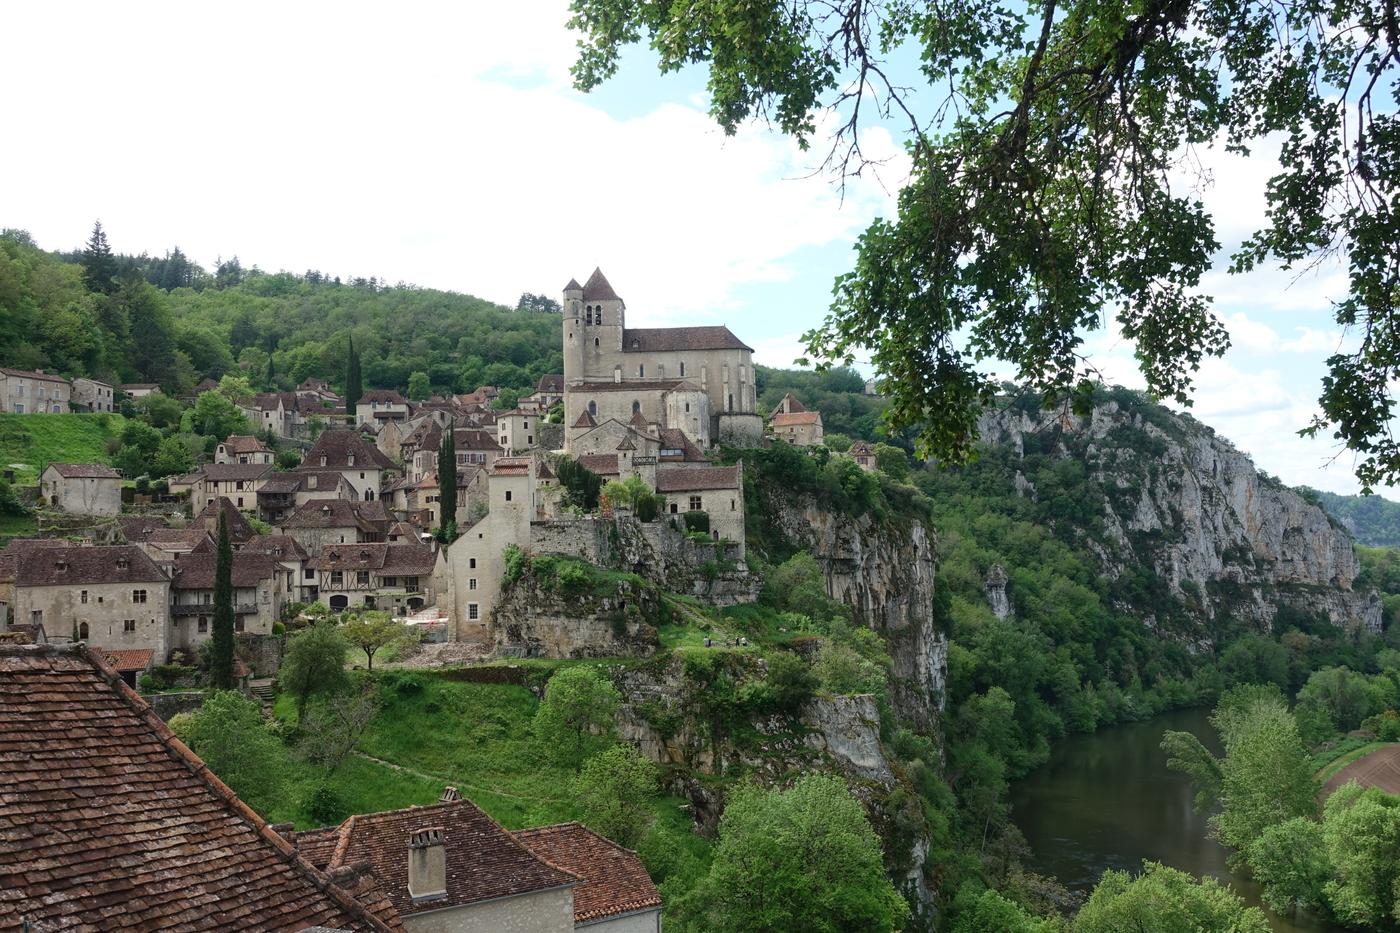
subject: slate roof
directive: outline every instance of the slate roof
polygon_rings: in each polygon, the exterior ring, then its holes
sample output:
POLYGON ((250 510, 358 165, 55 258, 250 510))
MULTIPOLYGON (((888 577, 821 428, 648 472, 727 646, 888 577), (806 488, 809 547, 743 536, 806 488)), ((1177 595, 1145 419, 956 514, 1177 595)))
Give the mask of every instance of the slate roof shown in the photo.
POLYGON ((660 459, 664 462, 673 462, 678 459, 687 462, 709 462, 703 452, 689 437, 685 432, 675 428, 665 428, 660 431, 660 445, 662 450, 681 450, 683 454, 678 458, 674 455, 663 455, 660 459))
POLYGON ((493 435, 488 432, 474 429, 456 428, 454 432, 454 445, 457 450, 470 450, 501 451, 502 449, 493 435))
POLYGON ((304 560, 308 558, 308 552, 296 539, 285 535, 260 535, 244 544, 238 553, 263 555, 278 560, 304 560))
POLYGON ((374 543, 352 544, 327 545, 318 556, 311 559, 309 567, 320 570, 374 570, 383 575, 423 575, 432 574, 437 559, 431 548, 417 543, 374 543))
POLYGON ((280 524, 283 529, 301 529, 355 527, 368 532, 383 532, 387 527, 390 518, 381 501, 362 502, 339 499, 313 499, 303 503, 280 524))
POLYGON ((343 430, 327 430, 320 435, 311 449, 305 456, 298 471, 303 472, 331 469, 339 470, 358 469, 393 469, 393 462, 355 431, 343 430), (357 461, 353 467, 347 463, 352 453, 357 461), (319 460, 323 456, 327 459, 323 466, 319 460))
POLYGON ((396 389, 371 389, 363 392, 357 404, 371 404, 377 402, 384 403, 403 404, 408 402, 396 389))
POLYGON ((101 464, 84 464, 50 463, 46 469, 54 469, 65 479, 120 479, 121 475, 111 467, 101 464))
POLYGON ((582 287, 575 278, 571 278, 564 288, 564 291, 568 291, 577 290, 581 291, 582 287))
POLYGON ((67 548, 72 546, 69 542, 59 539, 30 538, 32 539, 16 538, 10 540, 0 551, 0 582, 9 583, 15 582, 20 558, 33 550, 55 548, 67 548))
POLYGON ((577 428, 591 428, 597 426, 597 422, 587 409, 584 409, 576 420, 572 427, 577 428))
POLYGON ((15 565, 15 583, 19 586, 48 586, 127 583, 159 583, 167 581, 165 575, 152 559, 138 546, 129 544, 94 547, 71 546, 65 547, 36 547, 20 549, 15 565))
POLYGON ((513 836, 539 857, 559 868, 580 876, 584 881, 574 889, 574 920, 578 924, 640 910, 659 908, 662 903, 659 893, 635 852, 623 848, 575 821, 557 825, 514 831, 513 836))
POLYGON ((124 390, 146 390, 159 391, 161 387, 155 383, 133 383, 129 384, 121 384, 120 388, 124 390))
POLYGON ((662 391, 702 391, 697 384, 687 379, 645 380, 629 380, 621 381, 597 381, 580 383, 573 387, 574 392, 594 394, 612 392, 662 391))
POLYGON ((739 466, 722 466, 720 467, 692 467, 658 470, 656 476, 656 487, 658 492, 682 492, 738 488, 741 483, 739 466))
POLYGON ((752 352, 752 348, 742 342, 724 325, 668 328, 628 328, 623 331, 623 352, 655 352, 734 349, 752 352))
POLYGON ((81 645, 0 646, 0 821, 0 929, 19 929, 25 919, 37 930, 288 931, 317 926, 354 931, 402 930, 396 913, 376 917, 347 890, 304 859, 212 773, 99 657, 81 645))
POLYGON ((561 374, 546 374, 541 376, 536 385, 536 392, 548 394, 561 394, 564 390, 564 376, 561 374))
POLYGON ((578 884, 580 880, 575 874, 544 861, 470 801, 454 800, 431 805, 349 817, 340 827, 293 834, 297 850, 313 863, 332 870, 344 864, 367 863, 379 887, 403 916, 578 884), (446 895, 415 904, 408 890, 408 840, 411 833, 433 828, 442 832, 446 866, 446 895))
POLYGON ((583 286, 583 297, 585 301, 600 300, 621 300, 602 272, 599 266, 593 272, 583 286))

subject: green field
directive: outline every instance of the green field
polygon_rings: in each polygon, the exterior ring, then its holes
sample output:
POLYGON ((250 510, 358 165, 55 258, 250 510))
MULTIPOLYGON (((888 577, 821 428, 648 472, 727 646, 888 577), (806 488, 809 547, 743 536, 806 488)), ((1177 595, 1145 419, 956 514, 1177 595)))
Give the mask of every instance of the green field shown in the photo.
POLYGON ((34 485, 44 467, 51 462, 110 463, 111 459, 107 452, 107 442, 121 433, 125 420, 118 414, 43 414, 23 415, 0 413, 0 469, 15 470, 17 485, 34 485))
MULTIPOLYGON (((1378 741, 1356 737, 1347 737, 1349 739, 1332 751, 1336 754, 1326 764, 1317 768, 1315 772, 1318 780, 1324 783, 1348 765, 1377 750, 1394 743, 1378 741)), ((1317 764, 1316 757, 1313 764, 1317 764)))

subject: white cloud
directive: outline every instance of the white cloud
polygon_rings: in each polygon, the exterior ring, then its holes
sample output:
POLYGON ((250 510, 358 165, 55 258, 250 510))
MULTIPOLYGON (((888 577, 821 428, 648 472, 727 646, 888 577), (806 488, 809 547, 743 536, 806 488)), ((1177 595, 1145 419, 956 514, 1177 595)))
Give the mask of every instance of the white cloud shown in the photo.
MULTIPOLYGON (((136 23, 128 9, 96 4, 81 11, 31 3, 12 12, 6 31, 33 39, 17 45, 8 67, 26 78, 27 92, 9 100, 11 125, 28 127, 27 145, 8 145, 0 156, 4 224, 27 227, 46 247, 74 247, 101 216, 118 250, 160 252, 176 243, 204 264, 236 252, 263 267, 370 275, 471 292, 507 303, 526 290, 555 294, 566 280, 603 266, 638 324, 733 317, 732 291, 744 283, 789 281, 796 273, 788 259, 801 248, 848 240, 890 203, 890 193, 872 181, 853 185, 843 203, 826 178, 809 176, 812 158, 785 138, 752 126, 726 138, 699 105, 668 104, 632 119, 616 119, 566 86, 575 40, 565 29, 566 2, 492 5, 251 5, 234 14, 195 4, 147 10, 136 23), (85 106, 97 91, 104 105, 85 106)), ((876 130, 866 144, 898 161, 902 153, 887 133, 876 130)))

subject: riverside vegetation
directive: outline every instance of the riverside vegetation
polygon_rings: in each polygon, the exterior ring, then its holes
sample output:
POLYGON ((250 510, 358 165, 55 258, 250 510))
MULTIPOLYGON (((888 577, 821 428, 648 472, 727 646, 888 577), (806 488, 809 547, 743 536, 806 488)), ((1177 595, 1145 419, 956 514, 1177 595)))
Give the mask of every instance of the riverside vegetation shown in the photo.
MULTIPOLYGON (((272 819, 320 826, 348 814, 430 801, 454 783, 510 828, 579 818, 637 848, 667 897, 667 923, 679 929, 895 928, 1108 930, 1130 911, 1189 911, 1209 928, 1258 929, 1262 920, 1222 888, 1158 866, 1109 875, 1079 911, 1054 880, 1030 874, 1007 801, 1008 784, 1041 762, 1055 737, 1145 718, 1167 709, 1214 704, 1242 684, 1275 684, 1284 694, 1310 764, 1347 749, 1338 734, 1363 727, 1384 734, 1394 720, 1392 620, 1400 593, 1400 566, 1390 551, 1361 549, 1355 586, 1340 597, 1324 585, 1281 580, 1237 539, 1215 541, 1221 561, 1244 569, 1243 584, 1187 578, 1172 586, 1158 563, 1182 543, 1182 515, 1157 460, 1187 449, 1217 451, 1210 430, 1122 389, 1098 391, 1103 433, 1068 430, 1030 394, 1011 393, 1000 416, 1030 430, 992 436, 972 464, 948 470, 912 462, 907 438, 878 433, 884 400, 863 394, 855 373, 757 370, 760 399, 769 406, 789 390, 824 413, 831 450, 726 450, 745 461, 752 570, 765 582, 758 604, 716 610, 659 587, 656 656, 491 665, 431 672, 384 669, 394 648, 368 649, 374 671, 345 671, 358 655, 326 622, 292 633, 274 719, 227 693, 175 727, 239 792, 272 819), (949 639, 941 709, 922 721, 904 703, 909 644, 876 631, 858 608, 828 597, 825 559, 786 532, 781 517, 795 501, 893 540, 917 527, 937 532, 939 565, 932 607, 934 633, 949 639), (796 753, 813 728, 803 715, 822 697, 874 696, 877 741, 894 777, 887 783, 851 777, 823 757, 796 753), (657 735, 694 734, 707 755, 649 767, 614 730, 628 677, 676 683, 679 705, 637 710, 657 735), (1383 632, 1339 628, 1317 605, 1380 588, 1383 632), (764 839, 818 841, 813 812, 830 813, 832 864, 787 863, 764 839), (878 444, 880 470, 869 474, 835 453, 857 438, 878 444), (758 891, 736 884, 734 867, 754 858, 771 867, 758 891), (1148 496, 1158 527, 1134 530, 1119 520, 1148 496), (811 896, 821 878, 848 878, 825 900, 811 896), (787 913, 754 912, 777 891, 787 913), (1103 543, 1123 528, 1125 546, 1109 555, 1103 543)), ((13 231, 0 238, 0 312, 17 326, 0 328, 11 363, 162 383, 173 397, 204 376, 225 381, 186 417, 155 401, 108 420, 103 454, 117 463, 195 451, 236 427, 230 395, 341 374, 352 335, 369 388, 408 385, 453 391, 492 381, 512 391, 557 368, 556 321, 538 300, 512 310, 444 292, 234 268, 167 279, 162 261, 110 257, 127 272, 99 283, 84 266, 44 252, 13 231), (153 327, 172 348, 168 369, 133 348, 153 327), (70 329, 41 323, 61 311, 78 316, 70 329)), ((517 572, 582 592, 618 581, 567 557, 521 555, 517 572)), ((1375 905, 1357 893, 1326 893, 1354 861, 1329 855, 1327 872, 1307 875, 1339 916, 1375 905)), ((1296 512, 1308 501, 1259 476, 1243 478, 1296 512)), ((42 461, 38 441, 15 441, 16 460, 42 461)))

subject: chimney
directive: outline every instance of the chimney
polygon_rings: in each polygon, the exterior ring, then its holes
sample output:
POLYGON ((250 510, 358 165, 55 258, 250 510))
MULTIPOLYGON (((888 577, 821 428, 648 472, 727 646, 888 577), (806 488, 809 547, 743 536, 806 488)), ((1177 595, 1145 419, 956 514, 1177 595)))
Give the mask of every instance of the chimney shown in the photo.
POLYGON ((415 903, 446 896, 446 873, 444 835, 442 828, 430 828, 410 832, 408 846, 408 884, 410 896, 415 903))

